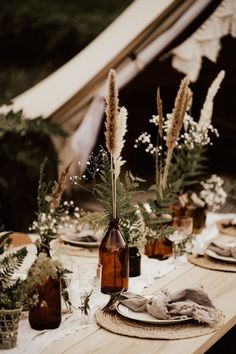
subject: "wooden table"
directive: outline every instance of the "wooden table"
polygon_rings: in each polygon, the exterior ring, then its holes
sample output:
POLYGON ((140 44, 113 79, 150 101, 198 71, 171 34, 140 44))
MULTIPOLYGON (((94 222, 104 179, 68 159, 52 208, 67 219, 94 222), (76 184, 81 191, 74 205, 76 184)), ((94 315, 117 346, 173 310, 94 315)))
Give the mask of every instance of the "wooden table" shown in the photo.
POLYGON ((167 287, 171 291, 179 290, 185 287, 194 287, 198 285, 203 285, 204 289, 209 295, 216 307, 222 309, 225 315, 225 324, 218 330, 208 335, 182 340, 155 340, 141 339, 114 334, 98 327, 94 325, 57 341, 44 350, 42 354, 59 354, 63 353, 70 354, 90 354, 94 353, 99 354, 141 354, 145 353, 152 354, 178 354, 203 353, 207 350, 230 330, 236 323, 236 273, 230 273, 210 270, 198 267, 191 264, 188 264, 176 270, 169 273, 162 278, 156 280, 152 286, 145 290, 144 294, 154 293, 160 289, 167 287))

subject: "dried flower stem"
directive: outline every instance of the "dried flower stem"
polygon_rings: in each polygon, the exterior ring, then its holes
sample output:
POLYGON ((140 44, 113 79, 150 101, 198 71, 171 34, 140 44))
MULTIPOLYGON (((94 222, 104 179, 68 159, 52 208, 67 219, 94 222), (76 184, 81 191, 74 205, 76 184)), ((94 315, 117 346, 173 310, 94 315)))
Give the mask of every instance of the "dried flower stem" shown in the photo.
POLYGON ((198 124, 199 128, 206 128, 211 124, 211 120, 213 111, 213 100, 219 89, 222 81, 223 80, 225 75, 225 71, 221 70, 218 75, 212 83, 208 90, 206 98, 202 109, 201 110, 200 118, 198 124))
POLYGON ((62 171, 59 179, 52 197, 52 200, 50 205, 50 209, 53 210, 57 209, 60 203, 61 197, 65 189, 66 185, 66 180, 68 175, 73 161, 71 161, 63 171, 62 171))
POLYGON ((160 93, 160 89, 158 86, 156 99, 157 105, 157 111, 159 118, 158 130, 156 146, 155 158, 156 178, 156 193, 159 193, 161 199, 163 195, 161 185, 162 187, 162 176, 161 169, 162 171, 163 153, 162 147, 163 141, 163 119, 164 121, 163 112, 163 107, 160 93), (159 159, 158 152, 159 139, 161 140, 160 142, 161 148, 160 153, 160 157, 159 159))
POLYGON ((107 85, 107 89, 108 93, 106 99, 106 106, 105 110, 106 116, 106 120, 105 124, 106 130, 105 134, 106 142, 106 146, 110 154, 114 154, 116 148, 115 143, 115 133, 117 129, 117 122, 116 118, 117 118, 119 112, 119 108, 118 91, 116 80, 116 75, 115 70, 111 69, 108 76, 107 85))
POLYGON ((111 166, 112 194, 112 213, 114 220, 117 216, 116 209, 116 181, 120 173, 121 166, 126 162, 122 160, 121 152, 125 142, 123 138, 126 132, 127 111, 123 106, 119 111, 118 100, 118 90, 116 80, 116 74, 115 70, 111 69, 109 73, 107 82, 108 88, 108 94, 106 98, 106 120, 105 124, 106 130, 105 135, 106 141, 106 145, 107 149, 110 154, 111 166))
POLYGON ((159 126, 158 124, 159 134, 161 138, 163 135, 163 106, 160 94, 160 89, 158 86, 156 99, 157 103, 157 110, 159 117, 159 126))
POLYGON ((113 217, 115 220, 117 215, 116 210, 116 181, 114 169, 114 159, 112 155, 111 156, 111 171, 112 171, 111 175, 112 189, 112 211, 113 217))
POLYGON ((180 87, 177 94, 174 107, 172 114, 172 122, 171 126, 168 131, 167 136, 167 155, 164 170, 162 184, 163 191, 166 187, 169 169, 175 145, 180 133, 183 123, 184 116, 186 112, 190 98, 189 81, 186 76, 181 82, 180 87))

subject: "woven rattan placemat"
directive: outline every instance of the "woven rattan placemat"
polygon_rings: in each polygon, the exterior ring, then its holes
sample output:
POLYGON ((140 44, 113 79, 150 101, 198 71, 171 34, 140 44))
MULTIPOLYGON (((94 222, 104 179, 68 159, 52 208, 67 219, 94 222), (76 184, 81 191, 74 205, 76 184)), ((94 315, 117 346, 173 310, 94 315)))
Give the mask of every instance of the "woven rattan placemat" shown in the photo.
POLYGON ((142 322, 134 321, 125 318, 117 313, 104 313, 99 309, 96 313, 96 319, 99 326, 111 332, 122 335, 133 337, 143 338, 148 339, 161 339, 172 340, 190 338, 204 335, 212 333, 224 323, 220 323, 215 327, 213 328, 207 325, 199 324, 192 320, 182 323, 171 325, 155 325, 142 322))
POLYGON ((201 267, 214 270, 229 272, 236 272, 236 263, 228 263, 220 260, 214 259, 211 258, 206 255, 198 257, 196 257, 192 255, 188 255, 188 259, 191 263, 200 267, 201 267))

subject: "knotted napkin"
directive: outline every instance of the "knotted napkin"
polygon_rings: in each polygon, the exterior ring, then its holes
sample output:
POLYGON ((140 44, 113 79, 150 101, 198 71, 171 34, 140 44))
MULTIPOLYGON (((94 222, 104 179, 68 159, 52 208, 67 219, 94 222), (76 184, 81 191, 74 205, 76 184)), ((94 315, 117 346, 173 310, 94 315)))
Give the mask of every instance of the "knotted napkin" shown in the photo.
POLYGON ((219 310, 215 308, 208 296, 202 289, 184 289, 172 294, 165 290, 160 291, 151 298, 148 299, 143 296, 131 293, 132 292, 124 292, 119 295, 118 300, 120 303, 136 312, 142 312, 146 311, 154 317, 160 320, 167 320, 191 318, 199 322, 209 324, 207 325, 213 326, 223 319, 223 313, 219 310))
POLYGON ((236 259, 236 245, 234 244, 233 246, 228 244, 229 245, 218 242, 215 241, 210 243, 207 248, 208 249, 212 251, 221 256, 230 257, 232 257, 236 259))

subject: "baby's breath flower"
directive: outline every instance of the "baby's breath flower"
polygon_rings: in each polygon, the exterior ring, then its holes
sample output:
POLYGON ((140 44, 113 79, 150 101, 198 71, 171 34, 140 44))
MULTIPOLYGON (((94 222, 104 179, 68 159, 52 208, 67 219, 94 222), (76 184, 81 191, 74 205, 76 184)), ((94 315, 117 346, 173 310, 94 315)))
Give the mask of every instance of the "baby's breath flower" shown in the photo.
POLYGON ((45 202, 46 200, 49 204, 52 200, 52 197, 48 195, 45 197, 45 202))
MULTIPOLYGON (((180 151, 183 147, 187 147, 189 150, 193 150, 197 146, 203 146, 212 145, 211 137, 214 136, 219 137, 219 134, 216 128, 214 128, 211 124, 204 128, 197 123, 191 116, 186 113, 184 118, 183 125, 183 131, 180 135, 176 142, 176 146, 180 151)), ((134 148, 137 148, 142 145, 145 151, 153 155, 157 152, 159 156, 161 147, 154 147, 154 144, 152 142, 151 134, 144 132, 135 140, 134 148)), ((163 129, 164 133, 163 140, 166 141, 166 137, 169 129, 172 123, 172 114, 167 114, 165 119, 163 123, 163 129)), ((158 125, 159 123, 159 116, 153 116, 148 122, 158 125)))
POLYGON ((227 196, 227 194, 223 188, 224 183, 223 179, 216 175, 212 175, 208 180, 200 182, 203 188, 201 192, 200 193, 200 197, 205 203, 207 207, 213 211, 215 211, 219 209, 221 205, 225 203, 227 196))

